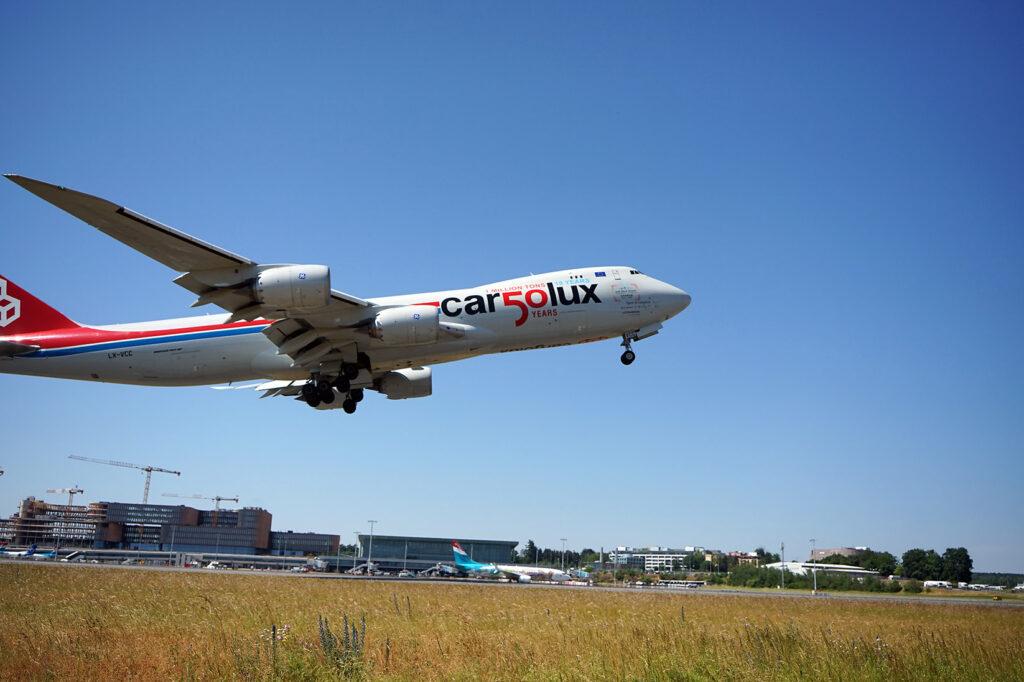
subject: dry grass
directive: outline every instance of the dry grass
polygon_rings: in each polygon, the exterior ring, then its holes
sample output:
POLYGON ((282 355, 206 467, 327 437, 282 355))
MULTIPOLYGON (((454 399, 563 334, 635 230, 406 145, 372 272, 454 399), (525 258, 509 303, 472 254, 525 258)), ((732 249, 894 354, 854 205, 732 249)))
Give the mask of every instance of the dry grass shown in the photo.
POLYGON ((328 580, 199 572, 179 573, 8 564, 0 565, 0 675, 28 679, 330 679, 347 676, 380 679, 632 680, 805 679, 926 679, 989 680, 1024 679, 1024 609, 873 602, 816 601, 807 599, 624 593, 588 590, 328 580), (347 657, 324 653, 317 615, 325 615, 340 644, 343 614, 357 622, 366 615, 365 654, 347 657), (270 626, 276 625, 278 641, 271 641, 270 626))

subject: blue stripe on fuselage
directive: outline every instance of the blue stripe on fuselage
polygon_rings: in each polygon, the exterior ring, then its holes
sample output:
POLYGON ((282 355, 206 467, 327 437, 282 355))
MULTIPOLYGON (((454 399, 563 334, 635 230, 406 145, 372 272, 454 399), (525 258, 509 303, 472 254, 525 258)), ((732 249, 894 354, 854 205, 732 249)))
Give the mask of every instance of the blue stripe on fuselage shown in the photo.
POLYGON ((188 341, 211 338, 228 337, 254 333, 263 331, 266 327, 255 326, 241 328, 223 329, 156 337, 148 337, 133 339, 127 339, 111 342, 104 342, 79 347, 52 349, 44 349, 19 357, 30 358, 39 358, 54 357, 150 345, 188 341))

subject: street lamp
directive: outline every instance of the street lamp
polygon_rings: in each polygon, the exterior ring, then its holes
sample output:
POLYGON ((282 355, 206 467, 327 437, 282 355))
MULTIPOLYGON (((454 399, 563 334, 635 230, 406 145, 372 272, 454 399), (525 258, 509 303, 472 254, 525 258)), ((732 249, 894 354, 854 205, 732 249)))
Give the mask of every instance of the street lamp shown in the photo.
POLYGON ((372 555, 373 537, 374 525, 379 521, 375 520, 369 520, 367 521, 370 525, 370 535, 368 552, 367 565, 367 575, 372 575, 372 555))
POLYGON ((783 541, 780 548, 781 554, 781 588, 784 589, 785 587, 785 573, 786 569, 785 558, 784 549, 785 551, 785 545, 783 541))
POLYGON ((562 545, 561 562, 561 569, 564 573, 565 565, 565 544, 568 538, 561 538, 562 545))
POLYGON ((812 571, 813 587, 812 594, 816 594, 817 589, 816 586, 816 569, 814 565, 815 543, 815 538, 810 538, 811 548, 811 557, 810 557, 812 565, 811 569, 812 571))

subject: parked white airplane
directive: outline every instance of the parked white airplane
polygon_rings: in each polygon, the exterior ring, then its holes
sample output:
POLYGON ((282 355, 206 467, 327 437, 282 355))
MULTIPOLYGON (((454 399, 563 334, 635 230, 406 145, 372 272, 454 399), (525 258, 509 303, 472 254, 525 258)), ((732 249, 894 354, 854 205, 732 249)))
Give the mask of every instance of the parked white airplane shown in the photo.
POLYGON ((39 560, 48 560, 56 558, 56 552, 53 550, 46 552, 38 552, 36 544, 32 544, 28 549, 19 551, 11 551, 4 549, 0 549, 0 556, 11 558, 39 560))
POLYGON ((215 303, 229 314, 119 325, 83 326, 64 316, 9 280, 0 277, 0 373, 156 386, 206 385, 261 379, 262 383, 240 387, 264 390, 264 396, 295 396, 320 409, 342 408, 352 414, 367 388, 393 399, 424 397, 432 393, 431 365, 485 354, 554 347, 621 337, 621 361, 628 366, 636 359, 630 343, 654 335, 668 319, 685 309, 692 299, 686 292, 625 266, 603 266, 532 275, 467 289, 365 299, 331 289, 330 269, 323 265, 261 264, 199 240, 111 202, 76 191, 16 175, 6 175, 13 182, 129 246, 181 273, 174 281, 198 296, 192 307, 215 303))
POLYGON ((490 577, 498 577, 503 576, 516 581, 524 583, 532 582, 533 579, 548 580, 555 582, 563 582, 573 579, 570 574, 559 569, 546 567, 517 565, 502 565, 491 563, 482 563, 472 560, 458 542, 453 539, 452 547, 455 566, 461 572, 471 576, 490 577))

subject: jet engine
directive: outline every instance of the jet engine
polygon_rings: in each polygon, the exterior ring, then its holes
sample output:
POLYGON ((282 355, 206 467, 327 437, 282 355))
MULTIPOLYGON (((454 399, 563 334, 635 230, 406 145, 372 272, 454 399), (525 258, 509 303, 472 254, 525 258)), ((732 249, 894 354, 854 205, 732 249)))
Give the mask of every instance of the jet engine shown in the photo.
POLYGON ((432 375, 430 367, 418 367, 416 368, 402 369, 389 372, 375 380, 375 388, 389 399, 394 400, 426 397, 432 395, 432 375))
POLYGON ((376 315, 369 328, 369 335, 389 346, 408 346, 432 343, 437 342, 439 330, 439 307, 411 305, 386 309, 376 315))
POLYGON ((532 580, 531 576, 524 574, 522 574, 518 576, 518 582, 523 583, 528 583, 532 582, 532 580))
POLYGON ((256 299, 262 304, 279 309, 315 310, 326 306, 330 303, 331 288, 329 267, 322 265, 285 265, 271 267, 263 270, 257 275, 253 283, 253 291, 256 299))

